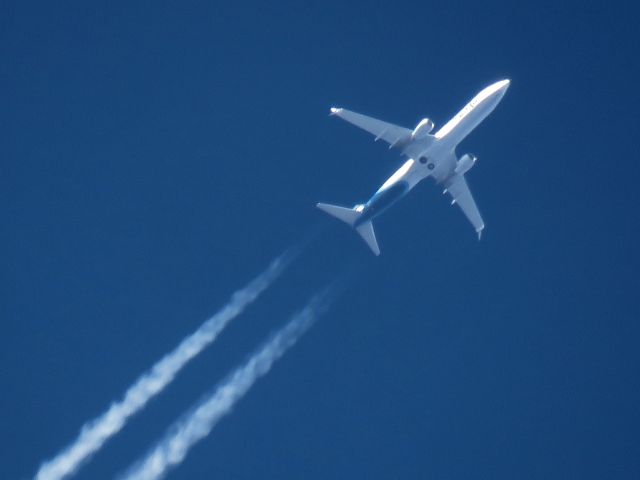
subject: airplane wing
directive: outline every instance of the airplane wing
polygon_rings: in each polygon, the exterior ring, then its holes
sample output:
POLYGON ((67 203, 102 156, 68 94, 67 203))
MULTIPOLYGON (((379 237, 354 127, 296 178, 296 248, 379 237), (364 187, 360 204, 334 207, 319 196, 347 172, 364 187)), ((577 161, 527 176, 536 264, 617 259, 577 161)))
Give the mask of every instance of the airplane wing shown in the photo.
POLYGON ((452 203, 458 204, 465 215, 474 227, 480 240, 482 231, 485 225, 466 181, 464 175, 454 174, 449 180, 445 182, 446 190, 453 198, 452 203))
POLYGON ((331 108, 331 114, 339 117, 367 131, 375 136, 375 140, 381 139, 390 144, 389 149, 411 135, 413 130, 386 122, 354 112, 341 108, 331 108))

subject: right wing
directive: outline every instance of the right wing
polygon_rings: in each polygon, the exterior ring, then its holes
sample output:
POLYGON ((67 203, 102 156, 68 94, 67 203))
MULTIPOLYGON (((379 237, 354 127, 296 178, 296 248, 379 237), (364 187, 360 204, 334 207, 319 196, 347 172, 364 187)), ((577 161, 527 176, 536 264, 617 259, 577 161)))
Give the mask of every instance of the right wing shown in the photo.
POLYGON ((479 239, 485 225, 465 179, 464 175, 454 174, 446 183, 445 181, 446 190, 453 198, 452 204, 457 203, 467 218, 474 227, 479 239))
POLYGON ((404 139, 411 138, 412 130, 354 112, 341 108, 331 108, 331 114, 339 117, 367 131, 375 136, 375 140, 381 139, 390 144, 390 148, 396 145, 404 139))

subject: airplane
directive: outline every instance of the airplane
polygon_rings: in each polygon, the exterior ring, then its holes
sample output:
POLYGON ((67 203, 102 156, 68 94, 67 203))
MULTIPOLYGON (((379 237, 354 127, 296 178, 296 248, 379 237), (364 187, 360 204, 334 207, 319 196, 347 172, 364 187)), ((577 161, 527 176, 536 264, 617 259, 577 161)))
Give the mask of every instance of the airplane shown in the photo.
POLYGON ((374 232, 372 220, 384 212, 424 179, 432 177, 437 184, 444 186, 443 194, 448 193, 452 198, 451 204, 457 204, 474 227, 479 240, 485 225, 467 184, 464 176, 478 159, 470 153, 458 158, 455 151, 459 143, 491 113, 502 99, 510 84, 510 79, 505 79, 492 84, 481 91, 461 110, 433 135, 434 122, 427 118, 422 119, 413 130, 389 123, 342 108, 331 107, 330 115, 339 117, 374 135, 375 141, 382 140, 389 144, 389 149, 397 148, 408 158, 398 170, 388 178, 366 203, 349 208, 323 203, 316 204, 319 209, 353 227, 376 256, 381 253, 374 232))

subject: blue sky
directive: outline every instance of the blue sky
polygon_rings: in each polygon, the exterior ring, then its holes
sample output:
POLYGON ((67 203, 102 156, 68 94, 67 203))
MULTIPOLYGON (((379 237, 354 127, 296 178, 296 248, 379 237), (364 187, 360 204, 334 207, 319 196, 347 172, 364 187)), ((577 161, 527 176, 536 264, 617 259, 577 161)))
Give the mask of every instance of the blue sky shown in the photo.
POLYGON ((221 379, 318 289, 350 267, 356 269, 347 292, 169 478, 534 478, 638 478, 640 467, 638 258, 638 97, 637 10, 623 2, 459 2, 454 5, 422 2, 224 3, 213 2, 103 3, 4 2, 0 16, 0 84, 2 88, 0 174, 3 249, 0 369, 0 478, 30 478, 41 464, 74 438, 82 424, 104 410, 146 369, 194 329, 281 252, 311 235, 307 249, 284 277, 77 474, 77 478, 112 478, 143 453, 170 423, 221 379), (353 126, 327 116, 329 106, 343 106, 412 128, 425 115, 440 126, 483 87, 501 78, 511 78, 512 85, 498 108, 459 148, 480 158, 468 177, 487 226, 480 243, 460 212, 427 181, 375 223, 383 256, 374 258, 353 232, 314 209, 317 200, 348 205, 366 200, 402 160, 353 126))

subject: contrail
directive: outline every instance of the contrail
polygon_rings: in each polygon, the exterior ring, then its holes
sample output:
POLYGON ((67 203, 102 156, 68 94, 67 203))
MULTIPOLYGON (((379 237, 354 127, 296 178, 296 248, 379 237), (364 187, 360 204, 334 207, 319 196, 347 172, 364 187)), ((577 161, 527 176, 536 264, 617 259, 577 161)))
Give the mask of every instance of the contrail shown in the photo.
POLYGON ((84 462, 93 454, 102 447, 105 442, 123 428, 130 417, 141 410, 152 398, 160 393, 175 377, 185 365, 215 340, 218 335, 230 321, 236 317, 266 289, 271 285, 298 254, 299 250, 287 252, 273 260, 267 269, 243 288, 235 292, 227 304, 217 313, 206 321, 193 333, 184 339, 174 350, 167 354, 140 377, 126 392, 121 401, 113 403, 102 415, 84 424, 75 441, 60 452, 57 456, 41 465, 34 480, 59 480, 75 473, 84 462))
POLYGON ((214 391, 169 428, 165 436, 147 455, 137 462, 120 478, 124 480, 149 480, 162 478, 169 470, 182 462, 192 446, 209 434, 216 425, 250 389, 256 380, 268 373, 273 365, 307 330, 319 315, 329 307, 336 293, 335 286, 317 295, 282 328, 244 363, 234 371, 214 391))

